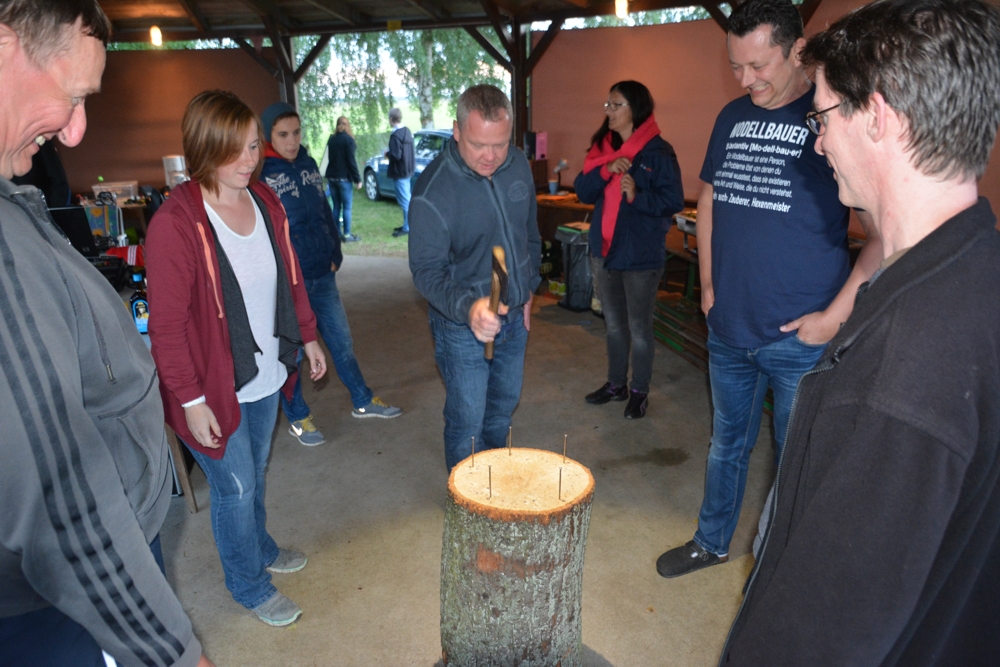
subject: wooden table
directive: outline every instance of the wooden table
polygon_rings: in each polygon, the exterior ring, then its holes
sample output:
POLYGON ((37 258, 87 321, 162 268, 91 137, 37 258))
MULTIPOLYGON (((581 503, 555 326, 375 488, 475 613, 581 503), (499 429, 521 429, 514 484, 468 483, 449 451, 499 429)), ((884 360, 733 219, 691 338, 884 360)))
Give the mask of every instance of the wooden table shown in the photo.
POLYGON ((589 222, 594 206, 587 204, 581 203, 573 193, 561 196, 557 195, 541 194, 537 195, 537 204, 538 208, 537 217, 539 230, 542 240, 551 242, 555 241, 555 232, 559 226, 571 222, 589 222))

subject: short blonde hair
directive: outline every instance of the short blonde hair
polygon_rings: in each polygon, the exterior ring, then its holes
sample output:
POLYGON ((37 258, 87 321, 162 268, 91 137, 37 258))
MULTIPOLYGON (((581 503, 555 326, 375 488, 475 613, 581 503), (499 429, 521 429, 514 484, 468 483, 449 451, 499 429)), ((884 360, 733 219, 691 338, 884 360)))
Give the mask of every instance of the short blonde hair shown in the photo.
POLYGON ((263 164, 263 152, 265 141, 259 120, 254 112, 232 92, 218 90, 212 90, 201 93, 191 100, 185 112, 182 122, 182 135, 183 149, 192 178, 211 192, 218 193, 217 169, 235 160, 241 153, 245 136, 250 127, 255 127, 261 152, 261 156, 253 173, 252 181, 259 179, 263 164))

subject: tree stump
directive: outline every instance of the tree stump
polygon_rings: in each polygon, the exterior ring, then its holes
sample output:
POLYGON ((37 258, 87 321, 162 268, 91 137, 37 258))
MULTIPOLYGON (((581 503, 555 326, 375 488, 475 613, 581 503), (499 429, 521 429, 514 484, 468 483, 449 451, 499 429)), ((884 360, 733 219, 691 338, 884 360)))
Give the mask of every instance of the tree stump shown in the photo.
POLYGON ((582 666, 581 608, 584 555, 595 480, 585 466, 549 451, 517 448, 487 450, 466 459, 454 468, 449 479, 449 500, 446 508, 442 556, 441 607, 442 659, 450 667, 578 667, 582 666))

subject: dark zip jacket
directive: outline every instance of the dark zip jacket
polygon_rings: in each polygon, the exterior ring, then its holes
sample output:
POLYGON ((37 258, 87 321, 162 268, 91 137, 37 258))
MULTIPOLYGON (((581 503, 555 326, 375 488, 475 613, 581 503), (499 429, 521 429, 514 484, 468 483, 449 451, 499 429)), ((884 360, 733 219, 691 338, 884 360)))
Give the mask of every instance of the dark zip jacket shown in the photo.
POLYGON ((532 173, 527 160, 520 150, 511 145, 506 159, 490 179, 479 175, 466 165, 453 140, 448 140, 440 154, 417 179, 410 206, 409 262, 415 285, 436 312, 449 320, 467 325, 469 310, 473 302, 490 294, 492 278, 492 247, 498 244, 504 248, 509 276, 508 294, 505 303, 513 310, 526 303, 540 283, 541 243, 536 216, 537 207, 532 173))
POLYGON ((409 129, 403 125, 392 132, 389 139, 388 152, 389 163, 387 169, 388 178, 396 180, 413 177, 415 169, 415 160, 413 136, 409 129))
POLYGON ((287 214, 291 240, 305 278, 311 280, 322 278, 331 271, 331 264, 342 265, 343 259, 340 238, 326 194, 322 178, 315 161, 302 146, 294 161, 289 161, 274 151, 269 145, 266 152, 261 178, 278 195, 287 214))
POLYGON ((120 296, 51 221, 37 189, 0 180, 0 483, 0 618, 19 615, 53 605, 80 624, 121 665, 196 665, 202 652, 188 619, 155 562, 148 545, 159 532, 170 503, 169 467, 156 367, 120 296))
POLYGON ((860 290, 852 313, 815 369, 801 378, 776 483, 776 501, 764 546, 721 659, 722 666, 972 666, 1000 664, 1000 352, 1000 234, 987 200, 982 200, 938 228, 860 290))
POLYGON ((347 132, 338 132, 330 136, 327 146, 328 154, 328 164, 325 175, 326 179, 337 180, 347 180, 353 183, 361 183, 361 178, 356 160, 356 142, 347 132))
MULTIPOLYGON (((661 269, 665 261, 665 236, 671 223, 671 216, 684 208, 683 189, 678 161, 671 145, 660 137, 654 137, 636 155, 628 172, 636 182, 636 196, 631 203, 623 197, 610 247, 604 265, 610 271, 661 269)), ((604 190, 612 175, 604 168, 596 168, 587 173, 579 173, 573 185, 580 202, 594 204, 589 235, 590 252, 593 257, 602 257, 602 213, 604 202, 604 190)))

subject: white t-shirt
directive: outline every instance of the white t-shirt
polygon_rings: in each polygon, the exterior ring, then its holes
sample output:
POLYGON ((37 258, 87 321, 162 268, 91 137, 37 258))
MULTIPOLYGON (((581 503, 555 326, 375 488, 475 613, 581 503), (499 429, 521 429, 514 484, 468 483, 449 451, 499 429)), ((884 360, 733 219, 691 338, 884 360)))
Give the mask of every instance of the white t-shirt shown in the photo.
POLYGON ((280 389, 288 378, 287 368, 279 360, 279 341, 275 334, 276 290, 277 286, 277 266, 269 236, 260 210, 254 201, 255 217, 255 229, 247 236, 242 236, 231 230, 209 204, 205 201, 205 209, 241 288, 245 307, 253 337, 262 352, 254 354, 259 373, 237 392, 238 403, 248 403, 266 398, 280 389))

